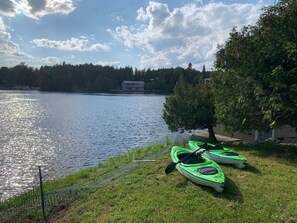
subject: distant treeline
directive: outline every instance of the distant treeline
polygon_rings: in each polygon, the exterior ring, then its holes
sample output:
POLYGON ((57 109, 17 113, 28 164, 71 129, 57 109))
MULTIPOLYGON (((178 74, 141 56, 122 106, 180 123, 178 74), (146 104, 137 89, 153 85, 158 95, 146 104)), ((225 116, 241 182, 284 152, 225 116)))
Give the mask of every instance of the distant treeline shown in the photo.
POLYGON ((30 67, 29 67, 23 63, 11 68, 3 67, 0 68, 0 88, 5 89, 23 89, 27 88, 38 89, 42 91, 54 91, 77 92, 99 92, 120 91, 123 80, 134 81, 145 81, 145 91, 166 92, 172 92, 175 84, 181 75, 191 83, 196 83, 199 78, 209 77, 210 73, 206 71, 204 66, 201 72, 191 68, 191 63, 187 69, 179 67, 175 68, 166 68, 154 70, 149 69, 143 70, 134 69, 131 67, 117 68, 109 66, 105 66, 89 64, 73 65, 64 63, 59 65, 49 66, 43 66, 38 69, 30 67))

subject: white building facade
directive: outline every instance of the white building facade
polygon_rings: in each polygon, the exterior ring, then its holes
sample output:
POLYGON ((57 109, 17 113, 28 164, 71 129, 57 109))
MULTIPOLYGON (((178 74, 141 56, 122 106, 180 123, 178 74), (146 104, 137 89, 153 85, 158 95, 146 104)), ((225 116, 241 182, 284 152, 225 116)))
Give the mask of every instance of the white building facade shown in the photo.
POLYGON ((145 85, 144 81, 123 81, 122 84, 122 89, 123 91, 138 92, 143 92, 144 90, 144 85, 145 85))

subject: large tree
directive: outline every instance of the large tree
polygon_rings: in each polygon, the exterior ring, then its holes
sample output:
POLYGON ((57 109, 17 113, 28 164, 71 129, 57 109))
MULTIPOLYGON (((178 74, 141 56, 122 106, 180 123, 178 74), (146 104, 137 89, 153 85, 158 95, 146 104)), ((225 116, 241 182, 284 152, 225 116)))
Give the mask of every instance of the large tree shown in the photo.
POLYGON ((213 102, 210 89, 208 88, 208 84, 205 84, 201 79, 197 84, 193 85, 185 81, 184 78, 180 78, 175 87, 173 95, 167 96, 164 106, 163 114, 163 118, 171 131, 180 131, 198 129, 208 129, 209 133, 209 141, 215 142, 217 141, 212 127, 216 124, 214 103, 213 102))
POLYGON ((276 5, 266 8, 264 12, 255 26, 249 26, 245 27, 240 31, 233 29, 228 40, 225 45, 220 47, 216 55, 215 65, 217 70, 212 77, 213 89, 218 120, 231 131, 240 131, 256 129, 263 130, 273 127, 288 124, 297 128, 297 25, 297 1, 289 0, 281 0, 276 5))

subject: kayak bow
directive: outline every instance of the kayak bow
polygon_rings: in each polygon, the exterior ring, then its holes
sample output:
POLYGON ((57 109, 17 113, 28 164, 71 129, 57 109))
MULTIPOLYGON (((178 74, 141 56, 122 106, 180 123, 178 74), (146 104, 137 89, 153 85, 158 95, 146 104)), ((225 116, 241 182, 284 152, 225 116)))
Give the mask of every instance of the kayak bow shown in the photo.
POLYGON ((237 153, 230 149, 222 147, 222 146, 203 142, 199 141, 189 141, 189 145, 192 150, 196 150, 200 148, 205 150, 204 154, 203 155, 212 160, 218 163, 225 164, 230 164, 238 168, 244 168, 246 165, 246 157, 237 153))
POLYGON ((171 150, 171 158, 174 163, 176 163, 176 169, 185 177, 197 184, 206 186, 211 187, 218 192, 222 192, 224 188, 225 178, 224 174, 219 165, 215 162, 209 159, 198 153, 194 153, 189 149, 183 148, 178 146, 174 146, 171 150))

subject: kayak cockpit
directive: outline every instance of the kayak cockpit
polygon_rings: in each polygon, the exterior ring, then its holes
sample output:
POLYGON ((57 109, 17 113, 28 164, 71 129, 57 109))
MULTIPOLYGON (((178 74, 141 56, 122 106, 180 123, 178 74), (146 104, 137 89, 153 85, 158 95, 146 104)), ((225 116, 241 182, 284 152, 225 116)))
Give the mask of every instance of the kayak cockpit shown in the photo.
POLYGON ((204 149, 207 150, 224 150, 224 148, 222 146, 218 145, 212 145, 205 143, 201 145, 199 145, 199 147, 204 149))
POLYGON ((199 155, 195 154, 184 153, 180 153, 182 154, 178 154, 177 156, 180 161, 185 164, 195 164, 204 163, 205 161, 206 160, 199 155))

